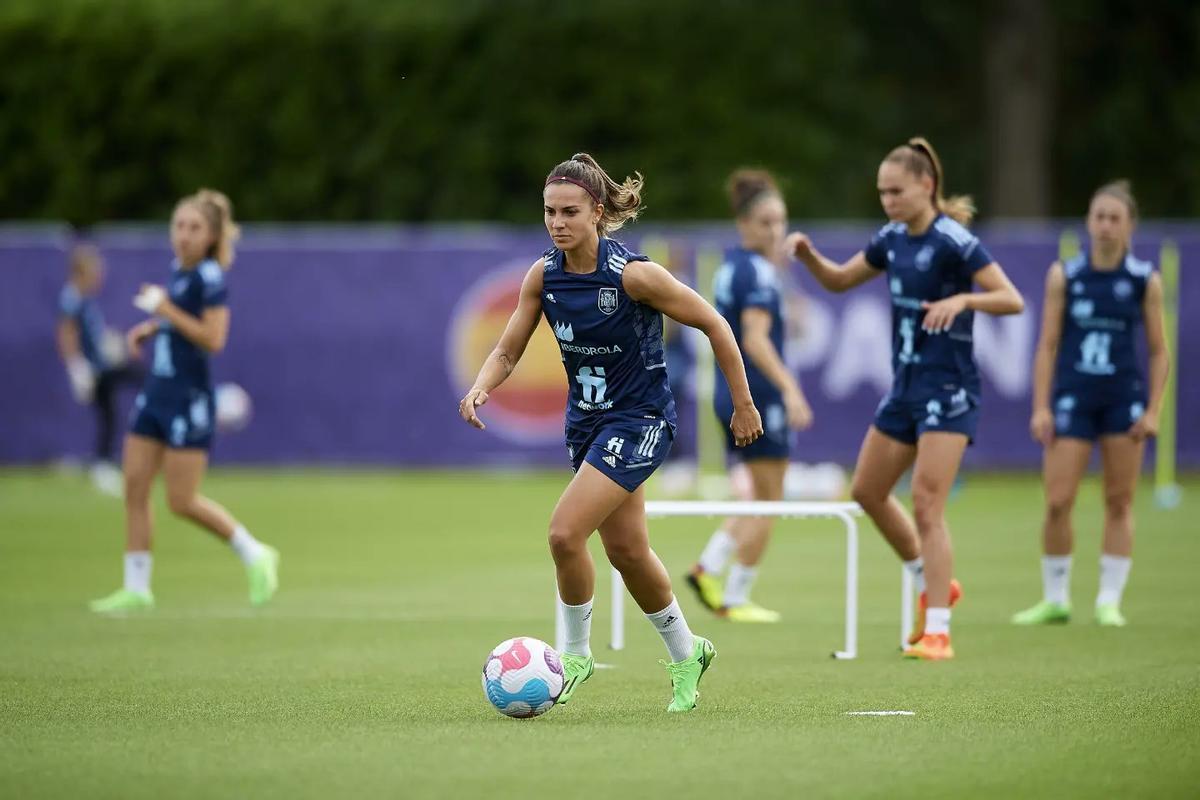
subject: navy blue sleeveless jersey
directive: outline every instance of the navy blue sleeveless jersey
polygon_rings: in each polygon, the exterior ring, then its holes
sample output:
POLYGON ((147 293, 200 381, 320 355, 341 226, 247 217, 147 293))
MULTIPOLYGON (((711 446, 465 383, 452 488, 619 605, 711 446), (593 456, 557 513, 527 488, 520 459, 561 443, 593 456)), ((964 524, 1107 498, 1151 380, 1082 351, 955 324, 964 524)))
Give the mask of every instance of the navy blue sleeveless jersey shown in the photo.
MULTIPOLYGON (((165 319, 160 319, 150 354, 150 368, 144 390, 149 402, 158 397, 176 398, 190 395, 197 390, 211 395, 211 380, 209 370, 209 356, 204 350, 173 329, 165 319)), ((214 260, 205 260, 192 269, 182 269, 178 263, 174 263, 167 288, 171 302, 188 314, 200 318, 206 309, 227 305, 227 291, 224 269, 214 260)))
POLYGON ((60 316, 64 319, 69 319, 75 322, 78 330, 80 348, 83 356, 98 373, 106 370, 109 366, 104 358, 101 343, 105 327, 104 319, 98 303, 94 297, 82 295, 74 285, 67 283, 60 292, 60 316))
POLYGON ((614 417, 624 416, 653 416, 666 421, 673 435, 676 424, 675 403, 668 384, 663 341, 663 321, 659 311, 630 299, 623 288, 622 274, 627 262, 648 260, 646 256, 632 252, 615 240, 602 237, 599 241, 596 270, 585 275, 566 272, 563 252, 554 247, 544 252, 542 310, 558 342, 569 386, 565 422, 568 438, 590 432, 614 417))
POLYGON ((919 401, 952 388, 963 389, 978 403, 980 377, 973 356, 973 311, 967 310, 958 315, 947 333, 931 334, 920 328, 924 313, 922 302, 934 302, 957 294, 971 292, 974 274, 992 262, 992 257, 975 236, 961 224, 940 213, 927 230, 919 236, 910 235, 905 224, 893 222, 881 227, 864 250, 867 263, 875 269, 887 271, 892 302, 894 380, 889 398, 908 401, 919 401))

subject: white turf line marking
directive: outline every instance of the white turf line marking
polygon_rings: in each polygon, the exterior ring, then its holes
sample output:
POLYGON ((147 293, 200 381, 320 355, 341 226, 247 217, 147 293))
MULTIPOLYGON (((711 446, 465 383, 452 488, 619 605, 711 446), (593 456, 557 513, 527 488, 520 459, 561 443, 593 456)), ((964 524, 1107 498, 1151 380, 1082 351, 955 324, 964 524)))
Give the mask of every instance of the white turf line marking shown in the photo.
POLYGON ((615 669, 618 665, 597 662, 593 664, 595 669, 615 669))
POLYGON ((844 712, 848 716, 915 716, 915 712, 903 710, 890 710, 888 711, 856 711, 844 712))

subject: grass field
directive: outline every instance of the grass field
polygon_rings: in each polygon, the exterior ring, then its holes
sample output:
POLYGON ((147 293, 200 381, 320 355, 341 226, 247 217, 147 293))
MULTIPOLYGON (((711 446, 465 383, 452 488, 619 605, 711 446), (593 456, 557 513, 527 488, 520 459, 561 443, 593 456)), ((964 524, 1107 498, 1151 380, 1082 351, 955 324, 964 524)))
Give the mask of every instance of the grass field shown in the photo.
MULTIPOLYGON (((599 671, 570 704, 532 722, 503 719, 482 698, 478 671, 489 648, 518 633, 552 640, 552 574, 543 528, 565 476, 444 473, 214 472, 206 488, 283 553, 281 593, 269 608, 248 608, 242 567, 231 552, 160 510, 155 569, 156 613, 136 618, 102 620, 84 611, 85 601, 117 587, 120 581, 122 509, 75 478, 11 469, 0 476, 0 797, 509 797, 547 792, 566 797, 1195 797, 1200 795, 1200 527, 1195 520, 1200 481, 1189 481, 1183 509, 1159 512, 1141 492, 1137 551, 1125 607, 1128 629, 1099 629, 1089 619, 1097 582, 1099 498, 1095 482, 1082 492, 1073 591, 1078 620, 1063 628, 1026 630, 1007 625, 1008 615, 1038 599, 1039 489, 1030 477, 972 477, 949 511, 966 597, 954 615, 956 662, 902 663, 896 651, 899 568, 869 527, 863 533, 860 659, 835 663, 827 655, 841 640, 843 538, 830 523, 787 524, 772 546, 755 597, 787 615, 778 627, 737 627, 708 618, 688 595, 681 597, 693 628, 713 639, 719 652, 696 713, 668 717, 662 643, 628 603, 628 649, 604 653, 608 598, 601 582, 594 645, 612 669, 599 671), (848 710, 913 710, 913 717, 849 717, 848 710)), ((709 523, 671 521, 651 528, 656 547, 675 577, 688 567, 710 531, 709 523)))

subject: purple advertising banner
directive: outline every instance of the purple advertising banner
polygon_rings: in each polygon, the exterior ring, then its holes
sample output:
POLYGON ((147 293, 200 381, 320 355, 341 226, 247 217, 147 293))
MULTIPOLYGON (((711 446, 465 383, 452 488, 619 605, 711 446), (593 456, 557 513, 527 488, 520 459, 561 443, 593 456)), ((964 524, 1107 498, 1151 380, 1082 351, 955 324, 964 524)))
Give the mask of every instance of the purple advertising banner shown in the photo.
MULTIPOLYGON (((229 279, 232 322, 229 346, 212 362, 216 382, 233 381, 249 392, 255 409, 248 428, 217 437, 214 461, 253 464, 388 464, 406 466, 480 466, 510 464, 566 466, 561 427, 566 383, 553 333, 542 323, 516 372, 481 411, 488 430, 477 431, 458 420, 457 404, 514 308, 520 279, 547 244, 539 228, 445 227, 249 227, 229 279)), ((90 411, 74 402, 55 348, 55 320, 71 239, 61 228, 0 228, 0 376, 0 463, 34 463, 89 455, 95 427, 90 411)), ((795 323, 789 331, 788 356, 813 404, 817 424, 798 438, 797 459, 852 464, 862 435, 890 381, 890 305, 885 283, 879 280, 841 297, 823 292, 807 275, 793 274, 795 323)), ((1025 314, 1000 319, 976 315, 976 351, 984 379, 982 422, 968 462, 983 467, 1035 467, 1041 455, 1028 436, 1032 355, 1037 335, 1045 270, 1056 256, 1064 226, 981 227, 981 238, 1027 298, 1025 314)), ((165 227, 101 227, 92 234, 108 265, 100 302, 110 326, 123 330, 142 317, 129 302, 142 282, 165 283, 170 259, 165 227)), ((1179 407, 1178 456, 1182 466, 1200 467, 1200 375, 1200 321, 1185 310, 1200 307, 1200 282, 1182 276, 1179 349, 1176 359, 1179 407)), ((698 260, 710 264, 734 238, 726 226, 639 228, 624 237, 691 281, 698 260)), ((699 335, 682 335, 668 352, 668 367, 679 390, 681 426, 676 453, 694 452, 695 417, 712 411, 696 407, 689 349, 707 346, 699 335)), ((1139 230, 1135 251, 1156 263, 1165 237, 1178 245, 1184 267, 1200 258, 1200 227, 1146 224, 1139 230)), ((867 242, 873 224, 808 228, 819 247, 833 258, 847 258, 867 242)))

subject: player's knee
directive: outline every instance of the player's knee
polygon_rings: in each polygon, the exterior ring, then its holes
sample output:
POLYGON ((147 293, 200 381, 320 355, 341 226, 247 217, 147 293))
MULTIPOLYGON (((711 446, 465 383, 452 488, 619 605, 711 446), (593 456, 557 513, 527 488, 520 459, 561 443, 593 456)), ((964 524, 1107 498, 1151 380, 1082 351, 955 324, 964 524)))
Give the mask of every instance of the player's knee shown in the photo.
POLYGON ((152 483, 151 479, 144 479, 128 475, 124 475, 123 492, 126 509, 141 509, 149 504, 152 483))
POLYGON ((167 495, 168 508, 173 513, 180 516, 189 516, 194 502, 195 495, 191 493, 181 492, 175 492, 168 490, 167 495))
POLYGON ((1050 492, 1047 496, 1046 504, 1047 508, 1047 515, 1054 520, 1061 520, 1069 516, 1073 508, 1075 497, 1073 493, 1061 492, 1050 492))
POLYGON ((585 538, 578 535, 568 527, 552 521, 548 535, 548 542, 552 556, 556 562, 566 558, 570 558, 578 554, 585 546, 585 538))
POLYGON ((605 547, 606 556, 614 568, 623 573, 627 570, 635 567, 644 560, 650 549, 642 542, 607 542, 605 547))
POLYGON ((944 507, 944 499, 939 491, 931 487, 914 484, 912 494, 914 519, 919 530, 924 531, 941 526, 944 507))
POLYGON ((851 485, 851 498, 865 510, 880 506, 887 502, 888 493, 879 491, 856 481, 851 485))
POLYGON ((1111 520, 1124 520, 1132 517, 1133 492, 1121 490, 1119 491, 1106 491, 1105 496, 1106 517, 1111 520))

